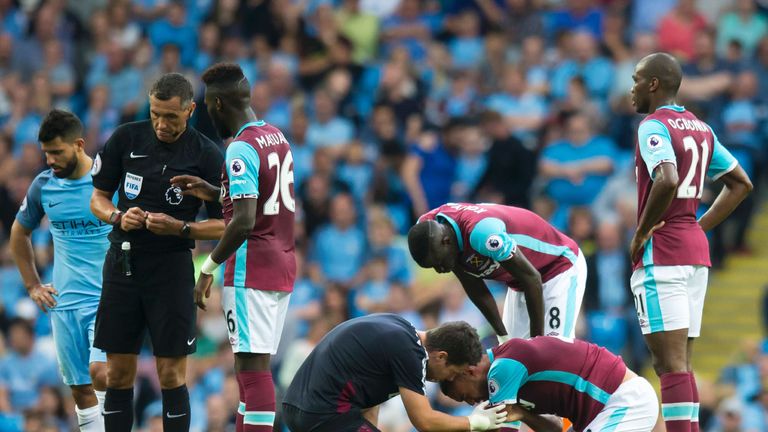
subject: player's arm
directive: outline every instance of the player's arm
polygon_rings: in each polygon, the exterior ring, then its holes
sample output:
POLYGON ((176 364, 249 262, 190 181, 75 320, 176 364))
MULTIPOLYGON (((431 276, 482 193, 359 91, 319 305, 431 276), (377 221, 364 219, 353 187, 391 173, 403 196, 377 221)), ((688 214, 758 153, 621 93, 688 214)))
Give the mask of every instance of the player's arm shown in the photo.
POLYGON ((191 175, 179 175, 171 178, 170 181, 173 185, 181 189, 183 195, 187 195, 194 196, 204 201, 218 201, 220 197, 220 187, 217 187, 211 184, 199 177, 191 175))
POLYGON ((414 427, 420 432, 439 431, 482 431, 496 429, 502 424, 506 416, 502 406, 487 408, 486 404, 478 405, 469 417, 456 417, 434 410, 431 406, 426 396, 404 387, 399 387, 399 392, 409 418, 414 427))
POLYGON ((251 232, 256 221, 259 187, 259 169, 260 163, 259 156, 255 149, 243 141, 233 141, 228 147, 226 153, 226 170, 229 181, 229 193, 232 200, 233 209, 232 218, 225 228, 219 242, 203 264, 200 277, 195 287, 195 300, 199 307, 205 310, 205 300, 209 295, 213 272, 218 266, 229 258, 243 243, 251 232))
POLYGON ((530 322, 530 333, 531 337, 543 335, 544 319, 544 313, 543 290, 540 273, 530 263, 518 248, 516 242, 506 231, 506 224, 501 219, 488 217, 483 219, 477 223, 470 234, 470 243, 473 249, 485 256, 489 257, 500 263, 502 267, 514 277, 523 291, 526 301, 530 322))
POLYGON ((638 131, 638 144, 642 158, 648 168, 652 183, 647 202, 643 212, 639 217, 638 226, 630 245, 630 257, 634 260, 654 231, 665 224, 661 220, 675 196, 679 180, 676 165, 677 161, 671 142, 671 137, 666 127, 660 122, 656 120, 651 120, 642 123, 638 131))
POLYGON ((712 205, 698 221, 704 231, 708 231, 718 225, 730 215, 741 202, 753 190, 753 185, 746 173, 735 159, 713 134, 714 140, 713 155, 707 172, 708 176, 716 180, 723 180, 724 186, 712 205))
POLYGON ((514 404, 506 405, 507 422, 521 421, 534 430, 538 432, 562 432, 562 426, 555 423, 539 415, 532 413, 520 405, 514 404))
POLYGON ((34 250, 31 240, 31 236, 32 230, 23 226, 17 219, 12 225, 9 244, 11 255, 18 268, 24 284, 32 300, 45 312, 48 308, 52 308, 56 306, 56 301, 53 296, 59 294, 52 285, 42 283, 35 264, 34 250))
POLYGON ((460 269, 456 268, 453 272, 462 285, 469 298, 483 315, 499 337, 507 337, 508 333, 504 325, 497 306, 496 301, 484 281, 481 279, 468 274, 460 269))
POLYGON ((501 266, 507 271, 514 276, 519 286, 523 291, 530 322, 530 336, 533 337, 544 334, 544 312, 543 287, 540 273, 527 259, 521 251, 517 250, 511 257, 505 261, 500 262, 501 266))

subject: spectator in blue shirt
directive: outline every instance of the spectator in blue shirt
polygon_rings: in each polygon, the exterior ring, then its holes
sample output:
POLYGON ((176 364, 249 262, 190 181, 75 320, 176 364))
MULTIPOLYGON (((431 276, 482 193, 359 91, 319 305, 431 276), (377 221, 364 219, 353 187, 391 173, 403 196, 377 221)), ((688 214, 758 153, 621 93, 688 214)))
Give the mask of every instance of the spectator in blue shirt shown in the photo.
POLYGON ((98 85, 105 85, 109 86, 110 106, 120 112, 121 118, 133 120, 144 100, 142 75, 130 64, 127 57, 128 52, 115 42, 110 42, 107 48, 105 61, 95 61, 92 66, 86 78, 86 86, 88 90, 98 85))
POLYGON ((329 92, 323 88, 319 88, 314 95, 314 112, 307 131, 307 140, 310 146, 315 147, 336 147, 345 145, 353 138, 354 132, 353 125, 347 120, 337 115, 337 102, 329 92))
POLYGON ((318 229, 314 237, 314 243, 311 256, 313 280, 318 281, 326 280, 335 283, 341 284, 349 288, 353 278, 357 275, 362 266, 366 250, 366 240, 364 232, 355 225, 357 218, 357 213, 352 196, 345 193, 339 193, 331 200, 330 217, 330 223, 318 229))
POLYGON ((599 55, 595 38, 591 33, 580 31, 571 35, 568 45, 570 58, 566 59, 554 68, 551 79, 551 97, 556 100, 563 99, 567 93, 569 81, 576 76, 580 76, 584 79, 591 98, 605 100, 611 88, 613 81, 614 67, 611 61, 599 55))
POLYGON ((554 38, 559 33, 566 31, 586 31, 592 34, 596 38, 602 37, 603 13, 601 9, 595 7, 591 7, 592 1, 588 0, 568 0, 565 8, 554 11, 548 16, 550 38, 554 38))
POLYGON ((567 121, 565 139, 554 143, 543 150, 539 166, 541 176, 549 181, 546 188, 548 195, 559 205, 552 223, 562 228, 570 207, 576 205, 589 205, 601 191, 609 175, 613 171, 614 145, 609 139, 595 135, 590 118, 583 114, 578 113, 571 116, 567 121))
POLYGON ((47 356, 35 349, 35 342, 34 329, 29 322, 19 317, 10 323, 8 340, 10 348, 7 354, 0 361, 0 407, 19 413, 37 404, 41 388, 45 386, 58 386, 62 385, 54 359, 47 356))
POLYGON ((148 32, 151 41, 156 53, 159 53, 162 47, 167 44, 175 44, 181 48, 181 62, 186 66, 193 66, 195 58, 197 46, 197 34, 195 28, 187 23, 186 11, 182 3, 175 1, 170 3, 167 9, 165 18, 159 20, 150 25, 148 32))
POLYGON ((509 65, 505 69, 500 91, 494 93, 487 97, 484 104, 487 109, 501 114, 509 130, 514 136, 522 141, 529 141, 535 139, 538 131, 543 126, 547 113, 547 105, 543 97, 529 90, 525 72, 517 66, 509 65))

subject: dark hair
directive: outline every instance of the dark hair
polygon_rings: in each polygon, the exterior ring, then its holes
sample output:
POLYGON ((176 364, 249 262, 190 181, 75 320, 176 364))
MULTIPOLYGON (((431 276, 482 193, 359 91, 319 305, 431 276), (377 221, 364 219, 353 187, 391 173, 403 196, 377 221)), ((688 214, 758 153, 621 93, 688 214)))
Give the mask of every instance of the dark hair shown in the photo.
POLYGON ((164 74, 156 81, 151 88, 149 94, 162 101, 167 101, 175 97, 179 97, 182 107, 186 106, 193 100, 193 89, 189 80, 181 74, 176 72, 164 74))
POLYGON ((429 221, 425 221, 415 224, 408 232, 408 244, 410 253, 414 261, 421 267, 425 267, 424 263, 429 253, 430 247, 430 228, 429 221))
POLYGON ((58 137, 65 141, 70 141, 82 137, 83 129, 82 123, 78 117, 72 113, 64 110, 54 109, 46 115, 41 124, 38 135, 39 142, 50 142, 58 137))
POLYGON ((444 351, 448 354, 447 363, 451 365, 462 365, 466 364, 475 365, 480 361, 483 353, 483 349, 477 332, 474 328, 464 321, 451 322, 446 323, 434 329, 427 331, 425 347, 428 351, 444 351))
POLYGON ((9 322, 8 327, 9 331, 14 327, 19 326, 29 335, 33 337, 35 333, 34 328, 30 321, 20 317, 18 317, 13 319, 9 322))
POLYGON ((235 84, 246 78, 245 77, 240 66, 234 63, 218 63, 208 68, 202 75, 201 79, 206 86, 225 84, 235 84))

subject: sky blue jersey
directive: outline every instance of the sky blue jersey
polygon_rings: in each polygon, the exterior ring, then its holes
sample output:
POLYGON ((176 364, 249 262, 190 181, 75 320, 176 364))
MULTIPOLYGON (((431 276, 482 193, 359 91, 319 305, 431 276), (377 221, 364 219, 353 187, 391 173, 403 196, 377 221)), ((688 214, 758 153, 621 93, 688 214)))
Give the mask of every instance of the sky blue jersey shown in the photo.
POLYGON ((27 229, 33 230, 38 227, 42 218, 47 215, 50 223, 50 229, 54 243, 54 260, 53 285, 58 292, 56 310, 77 309, 81 307, 97 305, 101 294, 103 262, 109 245, 107 236, 112 230, 111 225, 101 221, 90 212, 90 200, 93 189, 91 172, 76 180, 55 177, 51 170, 46 170, 37 176, 32 183, 16 216, 17 221, 27 229))

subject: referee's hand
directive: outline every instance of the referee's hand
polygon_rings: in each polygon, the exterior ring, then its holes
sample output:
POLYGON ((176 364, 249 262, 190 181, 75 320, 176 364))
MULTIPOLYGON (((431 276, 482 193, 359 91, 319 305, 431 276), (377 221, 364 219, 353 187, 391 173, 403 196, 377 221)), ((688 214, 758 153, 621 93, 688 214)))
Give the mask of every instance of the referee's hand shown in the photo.
POLYGON ((199 177, 191 175, 179 175, 171 178, 170 181, 172 185, 181 189, 183 195, 187 195, 194 196, 204 201, 219 201, 220 188, 214 186, 199 177))
POLYGON ((58 295, 57 290, 50 284, 37 284, 30 288, 28 292, 30 297, 40 308, 44 312, 55 307, 56 305, 56 301, 53 296, 58 295))
POLYGON ((130 207, 125 213, 122 217, 120 221, 120 226, 123 231, 129 231, 134 230, 141 229, 145 227, 146 214, 141 208, 137 207, 130 207))
POLYGON ((201 273, 195 286, 194 291, 194 298, 195 302, 199 308, 205 311, 207 310, 206 303, 206 299, 210 297, 210 290, 213 280, 213 276, 209 274, 201 273))

